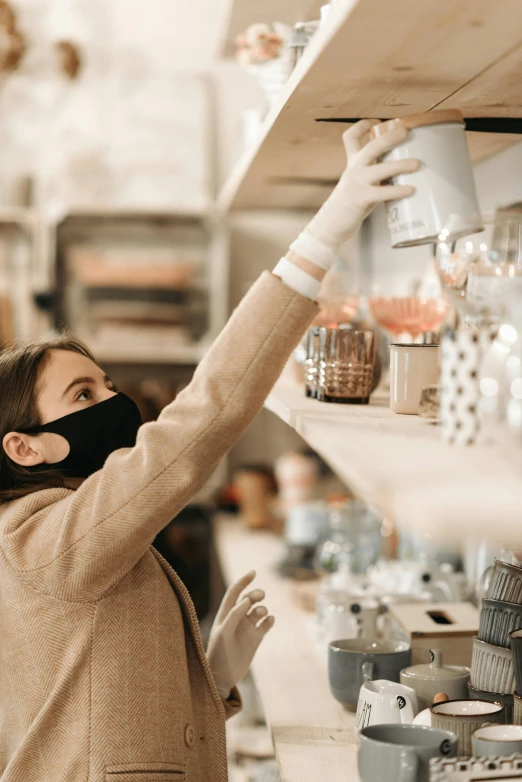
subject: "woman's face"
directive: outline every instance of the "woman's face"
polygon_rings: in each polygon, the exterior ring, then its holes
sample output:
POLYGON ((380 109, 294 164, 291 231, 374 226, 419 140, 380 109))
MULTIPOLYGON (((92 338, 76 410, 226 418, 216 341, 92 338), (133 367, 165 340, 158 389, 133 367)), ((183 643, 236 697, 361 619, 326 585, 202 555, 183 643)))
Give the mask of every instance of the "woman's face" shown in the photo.
MULTIPOLYGON (((106 400, 115 395, 117 391, 108 377, 93 361, 82 355, 68 350, 52 350, 40 376, 37 392, 37 406, 41 423, 45 424, 69 414, 106 400)), ((4 437, 3 443, 4 449, 12 460, 23 466, 32 466, 43 463, 56 463, 65 458, 70 450, 68 442, 58 434, 50 433, 42 433, 38 435, 29 435, 12 432, 4 437)))

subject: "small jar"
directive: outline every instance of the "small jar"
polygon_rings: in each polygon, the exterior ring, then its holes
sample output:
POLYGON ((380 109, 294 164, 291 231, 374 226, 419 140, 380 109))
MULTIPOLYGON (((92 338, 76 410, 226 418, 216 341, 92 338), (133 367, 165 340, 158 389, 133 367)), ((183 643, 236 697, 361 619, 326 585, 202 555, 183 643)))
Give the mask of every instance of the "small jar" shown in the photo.
POLYGON ((330 21, 333 15, 333 12, 338 8, 340 4, 340 0, 330 0, 330 2, 322 6, 320 10, 321 11, 320 28, 326 26, 330 21))
POLYGON ((319 26, 319 21, 313 21, 311 22, 300 22, 295 24, 288 44, 291 54, 292 67, 294 68, 304 53, 305 50, 319 26))
POLYGON ((414 186, 415 190, 412 196, 387 203, 386 209, 388 225, 393 247, 406 247, 436 242, 451 214, 472 216, 470 225, 462 226, 462 234, 471 233, 482 228, 471 163, 466 142, 464 120, 461 112, 457 110, 442 110, 407 116, 381 123, 371 128, 371 135, 375 138, 396 127, 406 127, 409 131, 407 139, 384 156, 383 161, 399 161, 410 158, 418 159, 422 163, 418 171, 392 178, 393 184, 414 186))

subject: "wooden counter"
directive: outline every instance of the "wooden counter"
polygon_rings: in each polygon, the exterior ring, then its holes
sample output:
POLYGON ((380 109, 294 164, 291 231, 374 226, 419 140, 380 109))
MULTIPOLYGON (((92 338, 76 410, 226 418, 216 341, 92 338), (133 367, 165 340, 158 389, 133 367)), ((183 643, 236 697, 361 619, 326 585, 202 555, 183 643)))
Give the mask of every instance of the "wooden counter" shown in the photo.
POLYGON ((329 692, 326 658, 317 647, 313 615, 301 609, 293 596, 294 582, 281 578, 275 571, 275 566, 283 557, 285 551, 284 542, 270 534, 245 530, 237 520, 220 519, 216 525, 216 543, 224 578, 229 585, 254 567, 258 574, 255 584, 266 590, 266 604, 276 618, 276 623, 261 645, 253 664, 253 674, 273 740, 283 782, 358 782, 357 763, 357 741, 355 735, 355 717, 342 709, 329 692))

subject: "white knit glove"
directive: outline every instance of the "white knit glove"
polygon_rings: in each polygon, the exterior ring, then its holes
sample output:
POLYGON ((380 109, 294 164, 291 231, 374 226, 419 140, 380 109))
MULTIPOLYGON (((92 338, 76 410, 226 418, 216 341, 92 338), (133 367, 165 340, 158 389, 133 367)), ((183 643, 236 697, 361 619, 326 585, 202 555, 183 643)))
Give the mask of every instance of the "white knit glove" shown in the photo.
MULTIPOLYGON (((387 132, 372 140, 368 133, 374 125, 379 124, 377 120, 362 120, 350 127, 342 136, 348 159, 346 168, 333 192, 316 215, 297 239, 289 246, 293 252, 314 264, 324 271, 328 271, 335 263, 339 247, 356 234, 365 218, 370 214, 377 204, 410 196, 415 191, 412 186, 381 184, 393 177, 415 171, 419 168, 420 162, 414 159, 378 163, 378 159, 406 139, 407 129, 399 127, 387 132)), ((313 299, 319 293, 320 283, 304 270, 298 267, 287 258, 283 258, 274 269, 274 274, 278 275, 287 285, 303 295, 313 299)))
POLYGON ((228 588, 222 602, 211 631, 207 654, 208 660, 221 698, 228 699, 231 691, 244 677, 248 671, 253 658, 262 639, 274 624, 274 616, 268 616, 268 610, 263 606, 253 606, 265 597, 264 591, 259 589, 254 590, 240 599, 241 592, 255 579, 256 571, 252 571, 228 588))

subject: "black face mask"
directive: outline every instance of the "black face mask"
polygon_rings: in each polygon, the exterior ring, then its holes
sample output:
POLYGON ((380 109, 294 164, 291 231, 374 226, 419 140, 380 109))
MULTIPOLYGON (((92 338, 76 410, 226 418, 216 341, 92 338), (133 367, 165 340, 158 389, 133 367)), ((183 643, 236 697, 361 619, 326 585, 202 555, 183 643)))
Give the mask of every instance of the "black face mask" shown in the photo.
POLYGON ((28 468, 32 471, 41 471, 47 469, 56 469, 68 477, 86 478, 102 468, 108 456, 116 450, 135 446, 138 430, 142 423, 141 415, 135 402, 123 393, 119 393, 109 399, 24 432, 33 435, 48 432, 60 435, 66 439, 70 447, 69 453, 65 459, 53 464, 42 464, 28 468))

